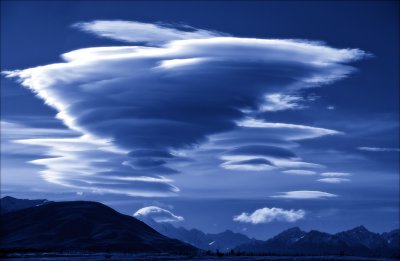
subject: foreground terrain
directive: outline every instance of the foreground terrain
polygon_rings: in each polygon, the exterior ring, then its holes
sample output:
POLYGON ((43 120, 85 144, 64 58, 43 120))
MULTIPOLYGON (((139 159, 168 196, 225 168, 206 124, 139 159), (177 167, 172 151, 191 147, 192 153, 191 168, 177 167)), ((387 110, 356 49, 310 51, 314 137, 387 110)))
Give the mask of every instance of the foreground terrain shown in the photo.
POLYGON ((121 252, 125 251, 136 252, 142 252, 189 253, 197 253, 197 248, 175 239, 171 239, 159 233, 144 223, 133 217, 121 214, 110 208, 97 202, 73 201, 69 202, 55 202, 9 212, 1 215, 0 220, 0 251, 17 252, 33 250, 45 252, 66 251, 91 251, 96 252, 100 251, 121 252))
POLYGON ((296 227, 287 230, 266 241, 251 239, 242 234, 229 231, 216 234, 207 234, 201 231, 193 229, 177 228, 169 224, 160 224, 152 220, 139 220, 132 216, 124 215, 98 202, 79 201, 61 202, 52 202, 45 200, 22 200, 9 197, 1 198, 0 235, 0 253, 2 257, 14 260, 152 260, 184 260, 188 259, 203 260, 223 259, 228 260, 388 260, 400 257, 400 248, 399 244, 400 234, 398 229, 387 233, 380 234, 371 232, 362 226, 346 231, 335 234, 329 234, 313 230, 306 232, 296 227))
POLYGON ((286 256, 282 257, 276 256, 216 256, 198 255, 194 256, 159 254, 132 254, 110 253, 73 254, 51 253, 33 253, 27 254, 14 254, 3 256, 3 258, 12 261, 40 261, 44 260, 71 261, 85 260, 90 261, 113 260, 114 261, 143 260, 158 260, 162 261, 177 260, 218 260, 239 261, 243 260, 252 261, 260 260, 277 261, 304 261, 309 260, 334 261, 338 260, 349 261, 390 261, 398 259, 380 258, 352 257, 324 256, 286 256))

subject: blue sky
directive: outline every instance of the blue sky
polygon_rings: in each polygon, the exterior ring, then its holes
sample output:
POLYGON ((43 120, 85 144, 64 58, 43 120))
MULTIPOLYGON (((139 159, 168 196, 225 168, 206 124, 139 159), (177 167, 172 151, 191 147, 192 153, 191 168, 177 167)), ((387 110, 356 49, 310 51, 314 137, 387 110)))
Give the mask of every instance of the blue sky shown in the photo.
POLYGON ((398 228, 399 205, 399 67, 398 2, 349 2, 168 2, 19 2, 2 1, 1 20, 1 64, 3 75, 1 79, 2 139, 1 163, 2 195, 59 200, 87 199, 101 201, 127 214, 132 214, 142 207, 156 206, 180 218, 174 224, 215 233, 228 229, 263 239, 291 226, 334 232, 361 225, 378 232, 398 228))

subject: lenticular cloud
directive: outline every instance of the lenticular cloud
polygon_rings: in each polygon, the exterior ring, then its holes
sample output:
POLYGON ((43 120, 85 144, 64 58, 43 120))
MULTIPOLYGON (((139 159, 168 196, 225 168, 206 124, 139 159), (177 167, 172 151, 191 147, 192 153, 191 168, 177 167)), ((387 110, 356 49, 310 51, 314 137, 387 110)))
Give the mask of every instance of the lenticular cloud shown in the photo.
POLYGON ((183 221, 185 219, 181 216, 179 216, 174 214, 170 211, 156 206, 149 206, 140 209, 133 214, 133 216, 139 219, 144 220, 145 220, 149 218, 153 220, 158 223, 175 222, 183 221))
POLYGON ((263 111, 266 94, 289 93, 303 88, 314 87, 330 83, 346 76, 354 70, 347 63, 363 58, 367 54, 357 49, 338 49, 312 42, 293 40, 238 38, 216 32, 191 28, 182 32, 175 28, 135 22, 113 21, 97 21, 77 24, 77 28, 105 37, 128 42, 145 41, 151 45, 135 45, 85 48, 62 54, 63 62, 21 70, 4 72, 9 77, 16 78, 47 104, 58 111, 57 117, 81 137, 70 139, 57 139, 46 142, 39 140, 22 141, 31 144, 48 146, 55 159, 41 159, 32 163, 45 165, 44 179, 62 185, 102 192, 119 193, 136 196, 172 195, 180 190, 171 184, 172 180, 164 176, 180 172, 168 166, 169 162, 179 160, 180 156, 173 153, 180 149, 188 149, 207 140, 209 135, 221 133, 244 127, 236 123, 248 117, 247 112, 263 111))

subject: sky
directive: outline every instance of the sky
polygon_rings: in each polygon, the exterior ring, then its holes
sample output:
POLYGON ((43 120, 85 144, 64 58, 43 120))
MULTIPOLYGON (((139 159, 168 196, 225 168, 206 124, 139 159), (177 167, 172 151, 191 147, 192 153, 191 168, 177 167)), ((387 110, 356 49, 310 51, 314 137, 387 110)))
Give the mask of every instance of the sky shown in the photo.
POLYGON ((58 200, 93 200, 102 202, 125 214, 151 216, 157 221, 214 233, 229 229, 260 239, 266 239, 285 229, 296 226, 306 230, 316 229, 332 233, 362 225, 375 232, 388 231, 399 227, 399 7, 396 1, 312 2, 267 1, 197 2, 49 1, 1 1, 1 194, 22 198, 58 200))

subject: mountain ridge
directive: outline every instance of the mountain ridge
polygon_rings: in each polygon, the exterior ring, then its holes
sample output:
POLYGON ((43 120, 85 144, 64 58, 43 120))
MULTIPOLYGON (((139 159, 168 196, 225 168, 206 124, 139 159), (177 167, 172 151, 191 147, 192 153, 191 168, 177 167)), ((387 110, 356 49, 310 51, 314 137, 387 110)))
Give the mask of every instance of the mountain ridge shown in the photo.
POLYGON ((41 205, 50 203, 54 202, 46 199, 38 199, 34 200, 26 199, 20 199, 9 196, 6 196, 0 199, 0 213, 3 214, 14 211, 22 209, 41 205))
POLYGON ((181 227, 176 227, 168 223, 158 223, 152 219, 147 217, 148 218, 139 218, 144 222, 162 234, 168 237, 177 239, 184 242, 188 243, 198 248, 203 250, 220 251, 229 251, 238 245, 250 242, 255 239, 251 239, 245 235, 228 230, 218 233, 205 233, 197 229, 188 229, 181 227))
POLYGON ((279 255, 339 255, 381 257, 389 257, 400 258, 400 246, 395 244, 399 242, 400 233, 398 229, 390 232, 380 234, 369 231, 363 226, 359 226, 352 229, 341 232, 335 234, 331 234, 314 230, 307 232, 301 230, 297 227, 288 229, 273 237, 265 241, 259 240, 238 246, 234 249, 235 251, 279 255))
POLYGON ((121 214, 109 207, 97 202, 83 201, 69 201, 65 202, 55 202, 18 210, 0 215, 0 246, 1 250, 24 249, 39 249, 53 251, 119 251, 142 252, 169 252, 192 253, 197 252, 196 248, 175 239, 171 239, 159 233, 141 221, 131 216, 121 214))

